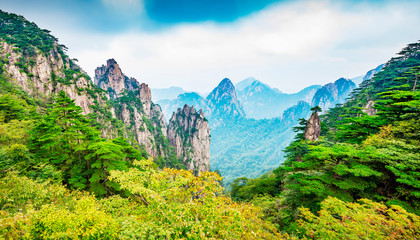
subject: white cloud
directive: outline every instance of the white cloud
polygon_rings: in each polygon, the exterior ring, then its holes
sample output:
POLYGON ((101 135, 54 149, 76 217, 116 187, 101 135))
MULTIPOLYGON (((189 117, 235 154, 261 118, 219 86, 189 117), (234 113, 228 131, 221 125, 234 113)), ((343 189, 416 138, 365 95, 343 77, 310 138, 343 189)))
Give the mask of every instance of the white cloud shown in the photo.
MULTIPOLYGON (((361 3, 350 7, 326 1, 302 1, 295 3, 279 4, 230 24, 216 24, 212 22, 179 25, 163 31, 152 33, 135 31, 114 35, 108 35, 76 32, 74 36, 83 36, 82 39, 69 36, 70 55, 79 59, 81 66, 92 75, 95 68, 104 63, 109 58, 115 58, 125 73, 149 84, 153 87, 181 86, 189 90, 210 91, 224 77, 228 77, 237 82, 249 76, 253 76, 283 91, 296 91, 311 84, 323 84, 341 77, 353 77, 361 74, 392 57, 401 47, 416 40, 420 35, 420 14, 420 5, 414 2, 396 3, 389 2, 385 5, 361 3)), ((140 3, 139 1, 125 0, 128 5, 140 3)), ((109 2, 117 2, 112 0, 102 0, 109 2)))

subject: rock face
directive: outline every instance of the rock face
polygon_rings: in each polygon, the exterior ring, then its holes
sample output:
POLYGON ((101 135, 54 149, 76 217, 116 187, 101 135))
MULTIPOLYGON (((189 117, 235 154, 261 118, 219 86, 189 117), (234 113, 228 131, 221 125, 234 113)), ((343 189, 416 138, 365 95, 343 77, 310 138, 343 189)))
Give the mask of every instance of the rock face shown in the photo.
POLYGON ((234 85, 232 83, 228 78, 224 78, 219 84, 207 97, 207 105, 211 112, 210 111, 209 117, 212 123, 212 127, 216 127, 224 124, 225 121, 230 121, 246 117, 242 106, 237 97, 234 85))
POLYGON ((322 109, 323 112, 327 112, 329 108, 335 107, 335 105, 340 103, 344 103, 347 97, 350 93, 355 87, 355 84, 350 80, 344 78, 340 78, 333 83, 326 84, 322 88, 318 89, 314 96, 312 100, 311 107, 318 106, 322 109))
POLYGON ((313 113, 307 123, 304 135, 304 139, 314 141, 318 140, 321 132, 320 121, 320 119, 316 111, 315 113, 313 113))
MULTIPOLYGON (((103 65, 95 70, 95 76, 94 81, 97 86, 107 91, 112 99, 117 99, 118 95, 122 93, 124 89, 131 91, 133 91, 139 87, 137 80, 133 78, 129 78, 122 73, 122 71, 117 63, 114 59, 108 59, 106 65, 107 66, 103 65)), ((149 91, 150 93, 150 88, 149 91)))
POLYGON ((177 109, 185 105, 186 104, 190 106, 194 106, 197 109, 202 109, 205 115, 209 116, 210 111, 207 106, 206 99, 199 95, 198 93, 194 92, 190 92, 186 93, 182 93, 176 98, 172 100, 164 99, 166 100, 161 100, 157 102, 161 107, 165 115, 165 119, 170 119, 173 113, 177 111, 177 109))
POLYGON ((377 111, 378 110, 374 108, 375 102, 371 100, 370 100, 362 110, 365 113, 370 116, 376 115, 377 111))
POLYGON ((169 122, 167 136, 170 142, 174 147, 178 158, 182 158, 184 163, 187 167, 188 170, 192 170, 196 175, 200 175, 201 172, 210 170, 210 130, 208 122, 204 116, 202 109, 197 113, 193 106, 184 105, 183 109, 178 108, 177 112, 173 114, 169 122))
POLYGON ((14 50, 15 46, 7 43, 0 40, 0 58, 8 60, 3 66, 4 72, 11 78, 15 80, 16 84, 29 94, 38 94, 49 95, 52 93, 57 93, 62 90, 71 98, 74 99, 76 104, 82 108, 84 114, 88 114, 93 112, 89 106, 94 105, 94 99, 86 92, 80 89, 93 88, 92 84, 86 75, 80 72, 71 74, 72 69, 78 69, 78 67, 67 58, 63 58, 57 49, 57 45, 54 45, 52 50, 46 54, 42 53, 38 50, 35 50, 35 55, 31 59, 34 65, 28 65, 26 71, 19 66, 20 59, 26 59, 20 52, 14 50), (72 81, 68 83, 64 81, 70 77, 72 81))
MULTIPOLYGON (((151 155, 155 157, 162 157, 160 162, 175 162, 175 154, 166 137, 167 128, 164 116, 159 106, 154 104, 151 99, 151 91, 147 84, 139 84, 136 79, 125 76, 117 63, 114 59, 108 60, 106 64, 96 69, 94 83, 90 79, 88 75, 65 54, 66 47, 58 43, 58 39, 49 34, 48 30, 39 29, 36 25, 15 14, 9 14, 0 10, 0 23, 2 35, 8 38, 0 38, 0 73, 10 81, 21 87, 26 93, 46 102, 50 100, 58 91, 64 91, 68 97, 74 100, 75 104, 81 107, 83 113, 92 119, 96 119, 97 128, 101 130, 103 138, 126 137, 130 143, 137 147, 143 147, 151 155), (27 31, 28 36, 21 36, 27 31), (38 38, 31 36, 35 34, 38 38)), ((209 169, 208 156, 201 152, 193 156, 202 156, 207 162, 203 168, 197 160, 194 166, 201 171, 209 169)), ((201 140, 201 133, 197 139, 192 139, 194 146, 198 145, 197 140, 201 140)), ((186 131, 192 131, 188 125, 186 131)), ((192 151, 196 148, 189 148, 192 151)))
POLYGON ((95 82, 99 88, 107 91, 110 97, 115 103, 117 119, 118 117, 135 137, 138 143, 144 146, 147 153, 154 157, 167 154, 163 150, 162 144, 158 142, 157 138, 166 137, 166 128, 165 118, 159 106, 154 104, 151 100, 151 91, 148 85, 144 83, 139 84, 136 79, 127 77, 122 71, 117 62, 113 59, 108 59, 106 66, 103 65, 95 70, 95 82))

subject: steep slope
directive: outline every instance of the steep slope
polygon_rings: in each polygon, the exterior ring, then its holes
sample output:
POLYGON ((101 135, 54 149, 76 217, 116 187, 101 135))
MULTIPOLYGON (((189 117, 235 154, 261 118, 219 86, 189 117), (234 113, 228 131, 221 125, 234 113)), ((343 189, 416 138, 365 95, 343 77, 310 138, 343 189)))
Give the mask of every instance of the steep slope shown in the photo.
POLYGON ((168 138, 170 142, 175 148, 177 157, 182 159, 188 170, 192 170, 194 174, 198 175, 202 172, 210 170, 210 130, 208 122, 204 116, 203 111, 197 112, 196 111, 193 106, 184 105, 183 109, 178 108, 177 112, 173 114, 169 122, 168 129, 168 138))
MULTIPOLYGON (((0 65, 0 73, 28 94, 42 100, 42 102, 47 102, 62 90, 78 106, 82 107, 82 113, 92 120, 91 124, 102 132, 102 137, 110 139, 120 137, 126 137, 132 145, 139 149, 144 149, 160 166, 175 167, 180 167, 173 147, 166 138, 167 130, 164 116, 159 106, 154 104, 151 100, 151 92, 147 84, 139 84, 136 79, 125 76, 115 60, 111 59, 104 65, 95 70, 95 82, 98 87, 93 84, 88 75, 65 54, 66 47, 59 44, 57 39, 48 33, 49 31, 40 29, 33 23, 29 22, 21 16, 0 11, 0 65)), ((39 106, 41 112, 44 106, 39 106)))
POLYGON ((129 78, 122 73, 122 71, 117 63, 114 59, 109 59, 106 66, 104 65, 98 67, 95 71, 94 83, 100 88, 107 91, 112 99, 116 99, 123 91, 125 89, 129 91, 133 91, 139 88, 137 80, 133 78, 129 78))
POLYGON ((311 106, 319 106, 322 110, 324 112, 328 111, 328 109, 333 107, 339 103, 344 103, 346 99, 350 93, 356 86, 352 81, 344 78, 341 78, 332 83, 327 84, 318 90, 317 91, 312 99, 311 106))
POLYGON ((366 73, 364 77, 363 76, 363 81, 369 80, 373 78, 376 73, 380 72, 385 65, 386 64, 382 64, 380 65, 374 69, 372 69, 366 73))
POLYGON ((219 84, 206 98, 208 107, 210 111, 209 117, 212 128, 226 124, 228 122, 235 121, 245 117, 245 113, 242 106, 237 97, 235 88, 231 81, 227 78, 224 78, 219 84))
POLYGON ((132 133, 134 133, 136 139, 139 144, 144 146, 147 152, 154 157, 161 156, 167 156, 171 151, 164 146, 169 145, 165 143, 166 131, 166 123, 162 112, 159 106, 152 103, 151 98, 151 91, 147 84, 139 84, 136 79, 127 77, 122 71, 117 62, 113 59, 109 59, 106 66, 103 65, 95 70, 95 83, 102 89, 107 91, 114 102, 114 106, 117 117, 123 122, 125 127, 132 133))
MULTIPOLYGON (((292 225, 294 220, 303 209, 306 213, 324 212, 332 208, 337 216, 343 216, 344 211, 336 210, 345 206, 336 207, 331 204, 320 208, 320 202, 330 200, 348 202, 353 208, 362 197, 364 202, 377 206, 381 202, 415 218, 420 214, 420 164, 420 137, 420 90, 417 84, 420 73, 420 42, 410 44, 385 64, 384 68, 362 84, 350 94, 347 102, 331 109, 324 115, 320 116, 321 122, 319 127, 319 120, 314 113, 309 121, 301 121, 300 132, 292 143, 286 148, 287 158, 283 166, 257 179, 239 179, 233 184, 236 188, 232 196, 243 201, 250 201, 257 196, 264 196, 264 201, 254 201, 268 212, 268 218, 279 224, 280 228, 286 231, 301 231, 292 225), (363 113, 367 105, 376 112, 363 113), (311 133, 320 133, 319 140, 317 135, 311 133)), ((357 231, 349 233, 347 228, 341 234, 342 238, 349 238, 361 232, 357 231)), ((315 215, 305 218, 313 226, 319 226, 320 221, 314 222, 315 215)), ((311 238, 322 238, 330 234, 320 235, 311 230, 311 238)), ((331 228, 330 220, 324 219, 332 234, 336 234, 336 228, 331 228)), ((389 238, 396 236, 394 231, 380 234, 389 238)), ((339 219, 341 226, 346 221, 339 219)), ((360 222, 361 227, 367 223, 360 222)), ((368 218, 359 218, 363 221, 368 218)), ((331 218, 331 213, 326 214, 331 218)))

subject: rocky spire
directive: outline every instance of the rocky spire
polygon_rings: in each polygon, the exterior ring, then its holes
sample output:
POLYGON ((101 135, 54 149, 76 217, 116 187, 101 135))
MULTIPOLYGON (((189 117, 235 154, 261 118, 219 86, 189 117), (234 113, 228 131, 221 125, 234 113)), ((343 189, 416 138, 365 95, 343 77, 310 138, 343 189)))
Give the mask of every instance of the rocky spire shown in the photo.
POLYGON ((95 73, 94 83, 99 87, 104 90, 108 91, 111 98, 116 99, 120 93, 122 93, 125 89, 129 91, 133 91, 139 88, 137 80, 133 78, 129 78, 123 74, 121 69, 118 64, 114 59, 109 59, 106 64, 96 68, 95 73))
POLYGON ((219 125, 223 125, 225 121, 228 121, 245 117, 245 113, 242 106, 237 97, 236 91, 234 86, 228 78, 224 78, 220 83, 207 97, 207 104, 209 108, 211 113, 210 118, 212 119, 213 125, 212 127, 215 127, 219 125))
POLYGON ((146 115, 150 115, 152 101, 151 100, 151 91, 148 85, 144 83, 142 83, 139 88, 139 97, 143 105, 143 109, 146 114, 146 115))
POLYGON ((320 121, 320 119, 317 112, 313 112, 311 116, 307 123, 304 135, 304 139, 314 141, 318 140, 321 132, 320 121))
POLYGON ((197 113, 193 106, 184 105, 183 109, 178 108, 177 112, 173 114, 169 122, 167 136, 172 146, 174 146, 178 158, 182 158, 184 163, 188 170, 192 170, 197 175, 204 171, 210 171, 210 130, 208 122, 205 118, 202 110, 197 113))

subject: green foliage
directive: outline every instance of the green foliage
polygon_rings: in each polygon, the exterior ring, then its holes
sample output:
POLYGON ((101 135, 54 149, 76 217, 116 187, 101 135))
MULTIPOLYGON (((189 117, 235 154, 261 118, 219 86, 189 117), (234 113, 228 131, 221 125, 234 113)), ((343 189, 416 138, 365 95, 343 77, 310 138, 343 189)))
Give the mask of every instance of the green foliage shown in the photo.
MULTIPOLYGON (((100 196, 109 195, 119 190, 119 185, 113 182, 108 182, 109 171, 116 170, 127 170, 129 162, 128 161, 124 161, 126 157, 123 153, 123 150, 122 146, 116 144, 109 140, 105 141, 96 142, 92 144, 88 147, 89 153, 85 158, 89 163, 91 168, 92 174, 89 179, 91 191, 95 193, 100 196)), ((82 184, 82 190, 84 187, 82 184)))
POLYGON ((128 198, 123 198, 116 196, 99 200, 87 193, 76 191, 70 191, 59 185, 47 183, 38 183, 25 177, 9 174, 0 181, 0 238, 34 239, 185 239, 282 239, 280 235, 272 224, 263 221, 259 210, 251 205, 235 203, 219 193, 223 190, 217 182, 219 176, 213 173, 203 173, 201 177, 196 177, 190 172, 183 170, 168 169, 158 170, 153 162, 149 160, 136 162, 136 168, 128 171, 111 171, 111 178, 133 194, 128 198))
POLYGON ((280 236, 272 225, 268 225, 258 218, 257 211, 250 205, 234 203, 229 199, 221 195, 222 189, 218 183, 219 176, 213 173, 206 172, 197 178, 190 172, 184 170, 166 169, 159 171, 154 163, 150 161, 135 162, 140 169, 131 169, 127 172, 117 171, 111 172, 111 179, 120 183, 122 188, 126 189, 132 193, 135 200, 143 207, 138 209, 142 217, 142 228, 139 222, 132 218, 130 224, 132 229, 129 233, 131 238, 163 238, 178 239, 182 238, 193 239, 223 238, 242 239, 251 239, 262 238, 273 239, 280 236))
POLYGON ((322 112, 322 110, 318 105, 316 106, 311 108, 310 110, 314 112, 312 113, 322 112))
POLYGON ((420 217, 414 214, 409 213, 401 207, 395 205, 388 207, 380 203, 377 203, 367 199, 361 199, 356 203, 347 203, 335 198, 329 197, 321 203, 321 209, 318 216, 314 215, 308 208, 300 208, 302 218, 299 222, 299 227, 306 237, 313 239, 416 239, 420 237, 420 217))
POLYGON ((6 123, 8 123, 11 119, 22 120, 28 117, 29 109, 29 108, 25 100, 21 99, 18 97, 14 95, 8 94, 3 94, 1 95, 0 96, 0 120, 6 123))
MULTIPOLYGON (((394 230, 397 236, 408 236, 419 229, 400 229, 403 222, 395 222, 395 229, 390 232, 380 227, 382 222, 392 225, 395 219, 387 218, 374 223, 379 226, 361 235, 357 231, 362 229, 343 228, 342 225, 348 226, 362 224, 362 218, 357 219, 353 218, 334 220, 335 213, 323 215, 325 210, 322 204, 339 205, 339 209, 360 199, 366 199, 367 210, 361 209, 358 217, 371 211, 370 206, 377 204, 369 201, 382 201, 390 205, 398 205, 410 212, 409 214, 395 207, 390 208, 412 220, 416 216, 411 213, 420 214, 420 120, 420 92, 416 85, 420 63, 420 42, 409 46, 400 53, 404 56, 390 60, 384 69, 371 80, 364 82, 360 88, 355 91, 348 102, 330 110, 322 119, 322 137, 317 141, 304 141, 302 135, 306 119, 300 119, 301 126, 294 128, 298 133, 296 140, 285 149, 287 159, 284 164, 273 172, 280 183, 274 183, 262 192, 250 187, 263 179, 236 179, 232 193, 235 200, 250 200, 249 196, 257 195, 262 196, 262 201, 254 201, 267 211, 265 218, 279 225, 280 229, 296 233, 302 230, 295 221, 299 216, 299 207, 309 219, 307 223, 300 222, 311 238, 349 239, 354 236, 364 236, 360 238, 392 238, 394 230), (377 114, 371 117, 361 111, 369 99, 374 101, 377 114), (279 192, 273 196, 268 195, 276 185, 279 192)), ((378 212, 371 214, 381 216, 378 212)))
POLYGON ((266 195, 275 196, 280 193, 280 187, 281 181, 278 179, 276 174, 271 173, 267 173, 256 179, 238 178, 234 182, 230 184, 231 190, 231 196, 233 200, 237 201, 241 200, 242 201, 251 201, 254 197, 265 194, 266 195))
MULTIPOLYGON (((36 24, 28 21, 23 17, 15 14, 0 11, 0 38, 10 44, 14 44, 26 57, 26 55, 33 56, 35 53, 35 47, 40 50, 44 53, 46 53, 52 50, 54 44, 58 44, 58 39, 51 35, 49 31, 44 29, 40 29, 36 24)), ((67 48, 63 45, 57 45, 61 52, 64 52, 67 48)))

